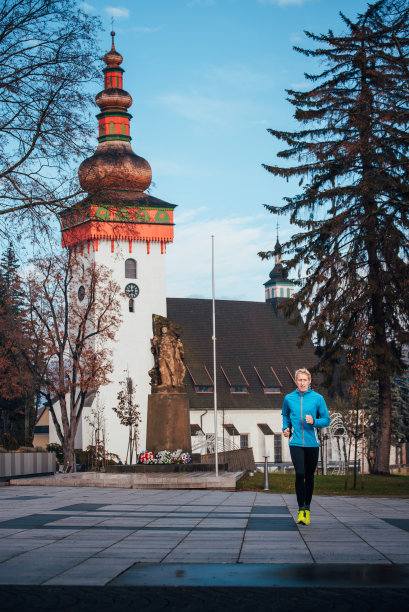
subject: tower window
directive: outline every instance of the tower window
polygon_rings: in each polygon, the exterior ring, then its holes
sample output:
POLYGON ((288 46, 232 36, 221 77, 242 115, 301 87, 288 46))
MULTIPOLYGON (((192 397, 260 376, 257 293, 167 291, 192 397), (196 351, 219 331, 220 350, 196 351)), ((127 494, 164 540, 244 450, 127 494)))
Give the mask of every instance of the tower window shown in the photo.
POLYGON ((123 122, 121 125, 121 134, 126 135, 126 126, 123 122))
POLYGON ((284 289, 282 288, 280 288, 280 297, 284 297, 284 289))
POLYGON ((134 311, 134 300, 135 299, 131 298, 129 300, 129 312, 133 313, 134 311))
POLYGON ((125 278, 131 278, 136 279, 137 277, 137 263, 135 259, 130 258, 125 261, 125 278))
POLYGON ((114 134, 115 132, 115 127, 114 122, 110 122, 109 125, 109 134, 114 134))

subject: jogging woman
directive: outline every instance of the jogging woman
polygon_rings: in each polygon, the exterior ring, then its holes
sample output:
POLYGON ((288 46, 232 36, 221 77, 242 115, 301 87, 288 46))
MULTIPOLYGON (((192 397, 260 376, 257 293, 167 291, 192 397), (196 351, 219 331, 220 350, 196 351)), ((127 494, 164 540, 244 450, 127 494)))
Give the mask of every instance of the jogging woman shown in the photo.
POLYGON ((285 396, 282 409, 283 427, 284 436, 290 438, 289 444, 291 457, 295 470, 296 477, 295 482, 296 495, 299 509, 297 523, 306 525, 310 524, 310 507, 314 486, 314 473, 317 466, 319 454, 319 443, 317 435, 317 429, 327 427, 330 423, 330 418, 324 398, 310 388, 311 378, 310 372, 305 369, 298 369, 295 374, 296 390, 285 396))

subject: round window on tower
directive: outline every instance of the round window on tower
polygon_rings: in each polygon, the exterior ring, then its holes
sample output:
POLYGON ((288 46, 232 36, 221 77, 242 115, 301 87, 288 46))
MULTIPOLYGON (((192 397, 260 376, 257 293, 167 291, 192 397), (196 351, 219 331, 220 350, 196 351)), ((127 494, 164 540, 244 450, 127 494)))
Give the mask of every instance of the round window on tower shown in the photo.
POLYGON ((85 287, 82 285, 81 285, 78 290, 78 297, 79 301, 82 301, 85 297, 85 287))

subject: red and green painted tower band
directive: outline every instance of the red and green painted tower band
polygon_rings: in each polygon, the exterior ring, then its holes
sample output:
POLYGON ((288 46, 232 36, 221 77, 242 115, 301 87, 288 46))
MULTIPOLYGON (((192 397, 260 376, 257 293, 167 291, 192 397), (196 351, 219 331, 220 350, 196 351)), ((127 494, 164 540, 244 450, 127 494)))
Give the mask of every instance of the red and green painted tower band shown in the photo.
POLYGON ((100 240, 111 240, 111 252, 114 252, 116 240, 128 240, 130 253, 135 241, 144 242, 149 253, 151 242, 160 243, 162 252, 166 251, 166 244, 173 241, 173 217, 174 205, 154 197, 146 192, 151 183, 152 175, 151 167, 147 161, 133 152, 130 142, 130 120, 132 116, 128 111, 132 104, 132 97, 123 87, 122 55, 116 51, 114 40, 115 33, 112 31, 112 48, 103 58, 106 65, 104 69, 104 90, 97 94, 96 102, 101 111, 97 116, 99 124, 98 146, 94 154, 82 162, 79 168, 79 178, 81 187, 89 195, 82 201, 61 213, 62 246, 97 251, 100 240))

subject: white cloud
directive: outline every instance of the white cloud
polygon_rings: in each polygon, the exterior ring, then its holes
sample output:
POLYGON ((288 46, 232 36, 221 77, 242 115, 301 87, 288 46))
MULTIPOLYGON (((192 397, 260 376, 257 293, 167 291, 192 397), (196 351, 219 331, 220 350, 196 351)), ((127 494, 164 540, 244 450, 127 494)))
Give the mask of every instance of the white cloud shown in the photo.
POLYGON ((86 2, 81 2, 80 5, 80 7, 84 12, 89 13, 93 12, 95 9, 95 7, 91 5, 86 2))
POLYGON ((141 26, 141 27, 136 26, 136 27, 131 28, 132 31, 144 33, 154 33, 159 31, 163 29, 163 26, 145 27, 141 26))
POLYGON ((296 33, 292 33, 289 38, 289 41, 293 44, 295 45, 301 42, 302 42, 303 38, 298 34, 296 33))
POLYGON ((229 111, 230 105, 226 101, 193 94, 189 96, 180 94, 164 94, 159 98, 159 102, 165 105, 169 109, 187 119, 200 122, 207 122, 219 124, 223 124, 229 111))
POLYGON ((263 283, 268 279, 268 275, 274 264, 270 261, 264 262, 257 255, 258 251, 273 247, 273 228, 266 230, 266 217, 264 213, 251 217, 209 218, 206 209, 202 208, 175 215, 175 241, 173 245, 169 245, 167 251, 167 294, 172 297, 211 297, 211 236, 215 235, 215 275, 216 295, 218 299, 233 299, 264 301, 264 290, 263 283))
POLYGON ((295 90, 307 90, 313 87, 314 86, 310 83, 306 82, 301 82, 299 83, 291 83, 289 88, 295 90))
POLYGON ((107 13, 112 17, 119 18, 117 19, 125 18, 129 18, 130 14, 130 13, 129 9, 121 7, 107 7, 103 10, 107 13))
POLYGON ((219 98, 202 95, 195 93, 190 94, 169 93, 160 95, 156 98, 156 102, 165 107, 171 112, 180 116, 196 124, 195 128, 201 129, 204 127, 214 126, 218 129, 229 130, 236 126, 237 121, 251 120, 262 112, 252 100, 247 100, 243 97, 235 96, 231 98, 219 98))

